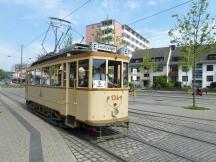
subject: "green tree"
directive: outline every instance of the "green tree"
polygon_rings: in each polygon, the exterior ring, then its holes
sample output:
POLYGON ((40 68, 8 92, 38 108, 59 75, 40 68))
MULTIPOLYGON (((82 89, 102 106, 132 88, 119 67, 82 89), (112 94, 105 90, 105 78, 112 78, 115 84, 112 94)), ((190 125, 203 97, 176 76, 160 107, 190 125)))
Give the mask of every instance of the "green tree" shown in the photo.
POLYGON ((73 43, 73 39, 71 34, 68 34, 67 38, 64 42, 63 48, 64 47, 65 48, 70 47, 73 43))
POLYGON ((205 53, 212 48, 215 43, 215 38, 216 34, 215 30, 216 28, 216 24, 214 19, 209 17, 211 16, 207 12, 207 10, 208 4, 206 0, 192 0, 192 5, 186 15, 178 16, 180 15, 173 15, 173 17, 177 19, 177 24, 174 28, 169 31, 169 35, 171 38, 171 43, 173 43, 182 48, 187 48, 187 53, 190 57, 189 58, 192 63, 193 85, 193 107, 197 106, 196 105, 195 98, 195 86, 196 82, 195 77, 195 70, 197 62, 201 55, 205 53))
MULTIPOLYGON (((193 64, 193 56, 192 54, 189 50, 191 49, 186 47, 181 47, 181 58, 180 63, 182 66, 182 71, 185 72, 187 77, 188 77, 188 73, 193 64)), ((186 82, 186 88, 188 84, 188 79, 186 82)))
MULTIPOLYGON (((151 55, 150 51, 148 50, 149 51, 145 51, 143 59, 142 65, 144 72, 145 74, 145 72, 150 75, 151 72, 155 71, 156 67, 157 68, 156 64, 151 55)), ((151 81, 151 76, 150 78, 150 83, 151 81)))
POLYGON ((5 79, 6 75, 5 71, 1 69, 0 70, 0 80, 1 80, 5 79))

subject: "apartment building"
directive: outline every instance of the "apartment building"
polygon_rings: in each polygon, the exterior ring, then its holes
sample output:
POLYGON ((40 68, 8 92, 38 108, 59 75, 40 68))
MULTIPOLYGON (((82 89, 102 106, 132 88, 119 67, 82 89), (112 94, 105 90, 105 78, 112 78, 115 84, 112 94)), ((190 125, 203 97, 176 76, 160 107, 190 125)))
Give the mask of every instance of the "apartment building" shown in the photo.
POLYGON ((117 46, 117 49, 127 49, 125 54, 127 54, 132 57, 132 53, 136 50, 134 49, 145 49, 149 48, 149 41, 137 32, 131 28, 127 25, 123 25, 117 21, 112 19, 109 19, 102 21, 99 23, 88 25, 86 27, 86 44, 90 45, 90 42, 92 42, 96 41, 113 45, 117 46))
MULTIPOLYGON (((141 86, 141 88, 149 88, 153 86, 153 81, 155 77, 162 75, 166 75, 167 77, 167 81, 172 82, 181 82, 182 86, 188 85, 192 85, 192 68, 189 69, 186 73, 180 63, 180 49, 178 48, 173 48, 173 46, 170 47, 156 48, 155 48, 143 50, 139 50, 135 51, 130 61, 129 68, 130 66, 129 73, 129 81, 133 81, 132 78, 132 74, 133 68, 136 68, 138 72, 137 76, 137 80, 135 82, 141 86), (151 54, 152 58, 155 63, 157 68, 153 71, 149 71, 143 68, 142 64, 144 55, 147 51, 151 54)), ((210 86, 211 82, 216 82, 216 48, 214 48, 214 49, 207 53, 202 55, 202 56, 198 61, 195 71, 196 82, 196 86, 199 87, 205 88, 209 86, 210 86)))

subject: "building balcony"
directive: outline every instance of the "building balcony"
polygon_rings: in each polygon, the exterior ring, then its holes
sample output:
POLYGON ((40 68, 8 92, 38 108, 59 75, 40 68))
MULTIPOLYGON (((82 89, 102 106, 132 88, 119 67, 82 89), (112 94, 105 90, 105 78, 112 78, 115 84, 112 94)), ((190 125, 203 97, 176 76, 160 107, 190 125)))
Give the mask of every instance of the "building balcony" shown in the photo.
POLYGON ((102 25, 101 30, 111 29, 114 29, 114 25, 109 25, 107 26, 103 26, 102 25))

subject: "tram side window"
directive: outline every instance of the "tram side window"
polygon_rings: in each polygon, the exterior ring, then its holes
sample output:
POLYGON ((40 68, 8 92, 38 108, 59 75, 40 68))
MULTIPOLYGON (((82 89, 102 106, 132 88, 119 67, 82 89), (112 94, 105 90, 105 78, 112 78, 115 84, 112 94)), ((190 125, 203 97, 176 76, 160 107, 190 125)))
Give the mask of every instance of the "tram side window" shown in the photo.
POLYGON ((106 74, 105 76, 106 70, 106 60, 104 59, 94 59, 93 62, 93 88, 105 88, 106 86, 106 74))
POLYGON ((78 63, 78 86, 81 87, 88 87, 88 83, 89 71, 89 60, 80 60, 78 63))
POLYGON ((49 72, 50 68, 48 67, 43 67, 42 70, 41 84, 42 85, 48 85, 49 87, 50 83, 50 70, 49 72))
POLYGON ((35 72, 35 76, 34 80, 35 84, 34 82, 35 85, 40 85, 41 81, 41 69, 36 69, 35 72))
POLYGON ((125 63, 124 61, 123 66, 123 87, 126 88, 128 87, 128 63, 125 63))
POLYGON ((74 85, 76 78, 76 62, 72 62, 71 64, 70 62, 70 75, 69 76, 70 80, 69 81, 70 87, 74 87, 74 85))
POLYGON ((50 77, 51 77, 50 81, 50 85, 53 86, 61 86, 62 71, 62 67, 61 64, 57 64, 59 65, 54 65, 50 67, 50 77))
POLYGON ((108 63, 108 80, 109 80, 108 84, 108 88, 121 88, 121 62, 119 61, 115 61, 109 60, 108 63))
POLYGON ((34 75, 35 71, 29 71, 28 74, 28 84, 30 85, 34 85, 34 75))

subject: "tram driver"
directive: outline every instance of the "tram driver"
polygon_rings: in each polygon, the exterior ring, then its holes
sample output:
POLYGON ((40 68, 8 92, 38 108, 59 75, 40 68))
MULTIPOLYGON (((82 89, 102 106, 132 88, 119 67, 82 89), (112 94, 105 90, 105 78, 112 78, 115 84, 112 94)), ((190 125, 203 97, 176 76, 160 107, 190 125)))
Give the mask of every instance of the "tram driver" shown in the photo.
POLYGON ((93 80, 107 81, 106 80, 106 76, 107 76, 108 84, 108 88, 116 88, 117 86, 117 85, 113 83, 113 78, 109 76, 111 75, 106 74, 108 75, 106 75, 105 76, 106 71, 105 68, 105 64, 102 64, 98 69, 94 69, 96 70, 96 72, 93 76, 93 80))

